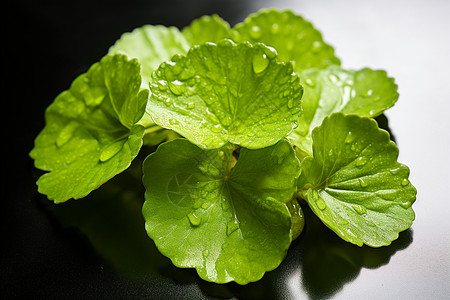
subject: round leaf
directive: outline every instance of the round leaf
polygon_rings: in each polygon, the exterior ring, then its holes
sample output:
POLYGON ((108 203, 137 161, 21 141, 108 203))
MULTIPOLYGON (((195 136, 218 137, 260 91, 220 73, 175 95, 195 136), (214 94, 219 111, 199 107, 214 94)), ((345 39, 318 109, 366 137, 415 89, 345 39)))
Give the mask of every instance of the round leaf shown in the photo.
POLYGON ((231 171, 235 160, 232 146, 227 145, 219 149, 203 150, 184 139, 178 139, 160 145, 157 151, 149 156, 144 163, 144 176, 143 180, 146 190, 143 211, 147 232, 163 255, 169 257, 176 266, 196 269, 202 279, 219 283, 234 281, 241 284, 259 280, 265 272, 276 268, 284 258, 291 241, 291 224, 289 211, 285 203, 291 199, 296 190, 295 180, 299 172, 299 164, 291 146, 286 140, 266 149, 254 150, 241 149, 239 160, 231 171))
POLYGON ((131 58, 137 58, 142 66, 141 74, 143 79, 142 85, 148 88, 148 84, 150 80, 152 72, 158 67, 160 63, 168 59, 175 54, 183 54, 187 52, 191 45, 186 40, 180 31, 175 27, 167 27, 160 25, 146 25, 135 29, 131 32, 124 33, 109 50, 109 54, 124 53, 131 58))
POLYGON ((305 71, 302 75, 301 82, 304 87, 305 91, 302 101, 303 114, 300 116, 298 127, 291 133, 290 138, 294 144, 308 153, 311 153, 311 140, 310 136, 313 129, 321 124, 324 118, 335 112, 342 112, 348 114, 356 114, 363 117, 376 117, 395 104, 399 96, 396 85, 393 78, 388 77, 386 72, 382 70, 373 70, 366 68, 359 70, 344 70, 337 66, 331 66, 325 70, 313 69, 305 71))
POLYGON ((172 129, 202 148, 219 148, 228 142, 252 149, 266 147, 274 144, 289 133, 295 126, 301 111, 300 103, 303 91, 298 78, 292 71, 292 64, 277 63, 275 51, 263 45, 237 44, 226 40, 216 45, 209 43, 192 48, 186 56, 174 56, 171 61, 165 62, 153 73, 151 88, 152 95, 147 108, 156 123, 163 127, 172 129))
POLYGON ((388 245, 398 237, 398 233, 410 227, 414 218, 414 213, 411 206, 415 200, 416 190, 408 180, 409 172, 408 167, 397 162, 398 148, 389 138, 389 134, 385 131, 378 128, 376 121, 368 118, 363 118, 353 115, 345 115, 340 112, 325 118, 321 126, 315 128, 312 133, 313 145, 313 157, 306 157, 302 163, 302 172, 298 183, 301 193, 314 212, 325 224, 345 240, 358 245, 366 244, 375 247, 388 245))
POLYGON ((148 90, 139 91, 140 81, 140 66, 137 60, 129 60, 123 55, 107 56, 90 68, 87 73, 80 75, 72 84, 69 90, 62 92, 48 108, 46 112, 46 126, 35 139, 35 146, 29 155, 35 160, 35 167, 50 172, 41 176, 37 182, 39 191, 57 203, 73 198, 77 199, 85 196, 105 182, 128 167, 141 148, 144 129, 141 125, 135 125, 144 112, 148 96, 148 90))
POLYGON ((279 55, 280 61, 293 61, 295 72, 300 73, 309 68, 324 68, 330 65, 339 65, 340 61, 334 54, 334 49, 323 41, 321 33, 308 21, 288 10, 280 11, 273 9, 263 9, 258 12, 247 17, 243 22, 236 25, 233 29, 234 32, 233 39, 238 42, 249 41, 253 43, 261 43, 275 48, 279 55))
POLYGON ((216 14, 210 16, 206 15, 192 21, 189 26, 184 27, 182 31, 183 35, 191 46, 196 45, 202 44, 206 42, 217 42, 221 40, 226 38, 230 38, 231 33, 229 24, 217 15, 216 14))

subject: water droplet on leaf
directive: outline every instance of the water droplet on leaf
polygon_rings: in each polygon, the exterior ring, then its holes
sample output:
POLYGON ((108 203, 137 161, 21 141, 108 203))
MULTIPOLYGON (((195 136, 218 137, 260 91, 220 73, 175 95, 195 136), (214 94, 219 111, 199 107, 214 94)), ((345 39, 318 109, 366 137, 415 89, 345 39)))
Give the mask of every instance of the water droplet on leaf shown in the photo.
POLYGON ((258 74, 261 73, 266 70, 269 64, 269 60, 265 53, 261 53, 260 54, 256 54, 253 56, 252 63, 254 73, 258 74))
POLYGON ((399 174, 401 169, 399 168, 394 168, 396 169, 392 169, 391 168, 390 173, 394 175, 398 175, 399 174))
POLYGON ((170 98, 162 98, 161 100, 163 101, 166 106, 170 106, 172 103, 172 99, 170 98))
POLYGON ((356 166, 360 168, 367 164, 367 160, 368 161, 366 157, 359 157, 356 161, 356 166))
POLYGON ((206 250, 203 250, 202 254, 204 258, 208 257, 209 255, 209 250, 205 249, 206 250))
POLYGON ((56 144, 59 148, 60 147, 67 143, 72 137, 75 130, 78 126, 78 123, 73 121, 69 123, 60 131, 60 132, 56 140, 56 144))
POLYGON ((321 50, 322 44, 320 41, 314 41, 312 47, 312 49, 311 49, 313 53, 317 53, 321 50))
POLYGON ((373 95, 373 91, 374 90, 371 89, 367 90, 364 94, 363 92, 363 97, 369 97, 373 95))
POLYGON ((188 218, 191 225, 195 227, 199 226, 201 223, 201 217, 198 216, 193 213, 191 213, 187 215, 188 218))
POLYGON ((329 80, 333 83, 337 83, 340 79, 336 74, 330 74, 328 77, 329 80))
POLYGON ((353 132, 348 132, 347 136, 346 137, 344 142, 347 144, 349 144, 353 142, 355 138, 353 134, 351 133, 353 132))
POLYGON ((279 25, 277 23, 273 23, 275 24, 272 24, 271 29, 272 34, 277 34, 279 31, 279 25))
POLYGON ((320 198, 319 197, 316 201, 316 203, 317 207, 321 210, 324 210, 327 206, 324 200, 320 198))
POLYGON ((368 186, 368 184, 364 179, 360 178, 358 180, 360 184, 360 186, 364 188, 368 186))
POLYGON ((250 32, 250 36, 254 39, 258 39, 260 38, 262 34, 261 29, 259 26, 252 26, 250 32))
POLYGON ((305 81, 305 84, 310 87, 312 88, 315 87, 316 83, 311 79, 307 78, 305 81))
POLYGON ((217 133, 221 132, 223 129, 222 125, 220 124, 215 124, 217 125, 213 125, 213 127, 211 129, 212 132, 217 133))
POLYGON ((239 222, 236 218, 233 218, 233 220, 227 223, 227 233, 228 237, 230 235, 240 227, 239 222))
POLYGON ((367 221, 366 224, 371 227, 375 227, 376 226, 373 222, 369 221, 367 221))
POLYGON ((122 148, 125 141, 121 140, 122 141, 118 141, 107 146, 101 151, 100 156, 99 158, 101 162, 105 162, 107 161, 116 155, 122 148))
POLYGON ((404 202, 400 203, 400 206, 405 209, 407 209, 411 207, 412 203, 409 201, 404 202))
POLYGON ((185 90, 184 83, 178 80, 175 80, 169 83, 169 87, 172 93, 177 96, 182 95, 185 90))
POLYGON ((171 125, 175 125, 179 124, 178 120, 174 119, 169 119, 169 124, 171 125))
POLYGON ((292 98, 290 99, 289 100, 287 104, 289 109, 292 109, 294 106, 294 99, 292 98))
POLYGON ((406 186, 410 183, 408 179, 404 178, 401 182, 401 184, 402 186, 406 186))
POLYGON ((347 225, 348 223, 349 222, 345 219, 340 219, 338 223, 340 225, 347 225))
POLYGON ((367 212, 366 208, 360 205, 354 205, 353 208, 358 214, 362 215, 366 213, 367 212))
POLYGON ((157 86, 157 88, 161 91, 163 91, 167 90, 167 81, 163 80, 159 80, 157 86))

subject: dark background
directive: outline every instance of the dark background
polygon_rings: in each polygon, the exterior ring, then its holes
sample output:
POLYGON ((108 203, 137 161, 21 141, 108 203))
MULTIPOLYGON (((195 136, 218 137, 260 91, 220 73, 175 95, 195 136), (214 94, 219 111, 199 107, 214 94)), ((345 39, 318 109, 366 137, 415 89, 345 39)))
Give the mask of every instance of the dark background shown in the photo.
POLYGON ((1 200, 0 298, 67 299, 117 298, 180 299, 236 298, 243 299, 294 299, 315 298, 370 299, 449 299, 450 265, 450 200, 448 195, 450 139, 448 72, 450 66, 449 21, 447 17, 450 7, 447 1, 380 1, 373 2, 349 1, 136 1, 38 1, 34 2, 6 1, 2 9, 1 84, 3 126, 1 200), (411 229, 406 231, 390 246, 379 249, 361 248, 343 242, 321 224, 307 211, 307 227, 301 237, 293 243, 286 259, 275 271, 267 273, 261 281, 244 286, 235 284, 217 285, 199 280, 194 270, 176 268, 164 257, 158 253, 151 240, 146 236, 140 212, 143 190, 140 180, 140 162, 151 149, 146 149, 127 172, 118 176, 86 199, 54 205, 36 191, 35 181, 40 174, 28 156, 35 137, 44 125, 44 110, 60 92, 68 88, 73 79, 102 57, 121 34, 146 24, 160 24, 182 28, 201 15, 216 13, 233 25, 261 8, 273 6, 292 9, 312 22, 323 32, 325 40, 334 46, 346 69, 368 67, 386 69, 399 85, 400 97, 398 104, 386 113, 390 129, 400 149, 400 160, 411 168, 411 180, 418 190, 417 201, 414 205, 417 217, 411 229))

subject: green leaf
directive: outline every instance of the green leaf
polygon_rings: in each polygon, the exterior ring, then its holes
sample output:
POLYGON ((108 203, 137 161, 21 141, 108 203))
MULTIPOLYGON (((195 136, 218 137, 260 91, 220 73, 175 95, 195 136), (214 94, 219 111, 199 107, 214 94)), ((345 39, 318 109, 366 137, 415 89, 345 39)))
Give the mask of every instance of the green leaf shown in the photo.
POLYGON ((135 29, 131 32, 124 33, 109 50, 109 54, 124 53, 131 58, 137 58, 142 66, 141 75, 143 80, 142 83, 144 87, 148 87, 152 72, 164 61, 168 59, 175 54, 183 54, 187 52, 191 45, 186 40, 182 33, 175 27, 167 27, 160 25, 146 25, 135 29))
POLYGON ((183 35, 191 46, 195 45, 199 45, 208 42, 218 42, 223 39, 230 38, 231 34, 230 25, 216 14, 210 16, 206 15, 192 21, 190 25, 182 29, 182 33, 183 35))
POLYGON ((298 77, 292 70, 292 64, 277 62, 275 52, 261 44, 252 46, 248 43, 236 44, 226 40, 218 44, 209 43, 193 47, 186 56, 174 56, 171 61, 164 62, 153 75, 151 87, 152 95, 147 108, 156 123, 165 128, 172 129, 200 147, 207 148, 219 148, 228 142, 253 149, 272 145, 288 134, 295 126, 301 111, 301 99, 303 90, 298 77))
MULTIPOLYGON (((121 37, 109 50, 109 54, 120 53, 124 53, 133 58, 137 58, 140 62, 142 66, 141 74, 143 79, 142 84, 143 88, 147 88, 153 71, 164 61, 169 60, 174 54, 185 54, 191 46, 208 41, 213 42, 226 38, 230 36, 230 31, 229 24, 216 15, 211 16, 204 16, 195 20, 181 32, 176 27, 167 27, 160 25, 146 25, 124 34, 121 37)), ((152 132, 146 132, 146 144, 157 144, 165 140, 176 133, 160 128, 152 132)), ((148 120, 148 114, 144 115, 148 120)), ((145 124, 144 127, 150 127, 145 124)))
POLYGON ((140 66, 137 60, 128 60, 126 56, 120 54, 112 56, 106 56, 100 62, 95 64, 84 74, 75 79, 69 90, 62 92, 46 110, 46 125, 35 140, 35 146, 29 154, 35 161, 35 167, 50 172, 41 176, 37 182, 39 191, 58 203, 73 198, 77 199, 83 197, 117 174, 126 169, 140 150, 144 129, 141 125, 133 125, 142 117, 148 97, 148 90, 139 90, 140 82, 140 66))
POLYGON ((304 87, 305 91, 302 101, 303 114, 300 116, 298 127, 291 133, 290 138, 295 145, 309 153, 311 152, 311 140, 310 136, 313 129, 321 124, 324 118, 335 112, 342 112, 348 114, 356 114, 363 117, 375 117, 394 105, 399 96, 396 85, 393 78, 388 77, 385 71, 381 70, 373 70, 366 68, 359 70, 354 70, 350 71, 344 70, 337 66, 332 66, 324 70, 316 69, 306 70, 302 75, 301 82, 304 87))
POLYGON ((291 242, 291 224, 289 211, 285 203, 291 200, 296 190, 296 178, 299 172, 299 163, 290 144, 284 140, 273 146, 257 150, 241 149, 236 165, 233 153, 234 147, 228 144, 219 149, 203 150, 184 139, 177 139, 160 145, 157 151, 149 156, 144 163, 144 185, 146 189, 143 211, 147 232, 163 255, 169 257, 176 266, 196 269, 202 279, 219 283, 234 281, 241 284, 259 280, 264 273, 277 267, 283 259, 291 242))
POLYGON ((238 42, 249 41, 253 43, 262 43, 276 49, 280 60, 285 62, 294 61, 294 71, 300 74, 303 71, 310 68, 324 68, 330 65, 340 65, 340 60, 334 54, 334 49, 329 45, 324 42, 321 34, 312 24, 301 17, 288 10, 280 11, 273 9, 263 9, 256 13, 249 15, 243 22, 236 25, 233 29, 233 39, 238 42))
POLYGON ((390 141, 389 134, 385 131, 378 128, 376 121, 354 115, 345 115, 341 113, 336 113, 324 119, 322 125, 314 129, 312 134, 313 146, 313 157, 306 157, 302 162, 302 172, 298 182, 299 192, 323 223, 346 241, 359 245, 365 244, 375 247, 388 245, 398 237, 398 233, 410 227, 415 216, 411 207, 416 195, 416 190, 408 180, 409 172, 408 167, 397 162, 398 150, 394 142, 390 141))

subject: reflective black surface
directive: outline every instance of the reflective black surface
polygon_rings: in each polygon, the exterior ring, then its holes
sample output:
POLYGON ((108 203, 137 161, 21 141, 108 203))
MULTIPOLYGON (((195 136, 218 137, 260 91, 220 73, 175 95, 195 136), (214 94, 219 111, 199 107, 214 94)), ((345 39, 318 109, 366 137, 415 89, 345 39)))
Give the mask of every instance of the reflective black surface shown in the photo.
POLYGON ((0 298, 67 299, 136 299, 214 299, 218 298, 269 299, 339 298, 345 299, 445 299, 449 297, 450 224, 448 218, 450 198, 444 189, 448 183, 450 123, 446 117, 449 110, 450 95, 446 87, 445 74, 440 71, 448 60, 449 47, 439 32, 445 24, 439 11, 447 7, 444 1, 434 1, 428 6, 416 2, 405 10, 386 1, 367 7, 355 1, 345 1, 341 6, 328 1, 307 2, 303 1, 203 1, 106 1, 93 3, 84 1, 32 3, 18 2, 4 12, 2 31, 4 35, 2 78, 3 130, 6 134, 2 144, 7 153, 3 155, 1 224, 3 241, 0 260, 0 298), (402 233, 391 246, 378 249, 354 246, 342 241, 323 225, 306 209, 307 226, 301 236, 292 244, 285 260, 277 269, 266 274, 261 281, 244 286, 233 284, 218 285, 200 280, 194 270, 177 268, 157 251, 153 243, 146 235, 141 214, 143 191, 140 176, 140 162, 153 149, 144 149, 131 168, 84 199, 55 206, 36 191, 35 181, 40 174, 28 157, 34 138, 44 125, 44 110, 61 91, 68 88, 72 80, 104 55, 109 47, 122 33, 145 24, 161 24, 182 27, 198 16, 217 13, 233 25, 260 8, 275 5, 292 8, 314 22, 336 49, 344 64, 357 65, 360 57, 366 63, 357 67, 382 65, 392 72, 400 88, 400 100, 391 113, 378 119, 382 127, 390 129, 400 147, 400 161, 411 167, 411 180, 419 190, 415 208, 417 218, 412 228, 402 233), (377 50, 386 49, 393 58, 383 60, 385 54, 364 47, 370 40, 352 43, 356 37, 377 37, 377 32, 387 33, 376 46, 377 50), (414 24, 413 16, 426 29, 416 31, 417 36, 431 39, 419 42, 415 37, 394 34, 397 29, 402 33, 409 32, 403 23, 414 24), (398 18, 398 28, 385 26, 396 13, 404 19, 398 18), (344 14, 355 16, 354 20, 340 17, 344 14), (421 84, 416 84, 415 78, 421 76, 421 84))

